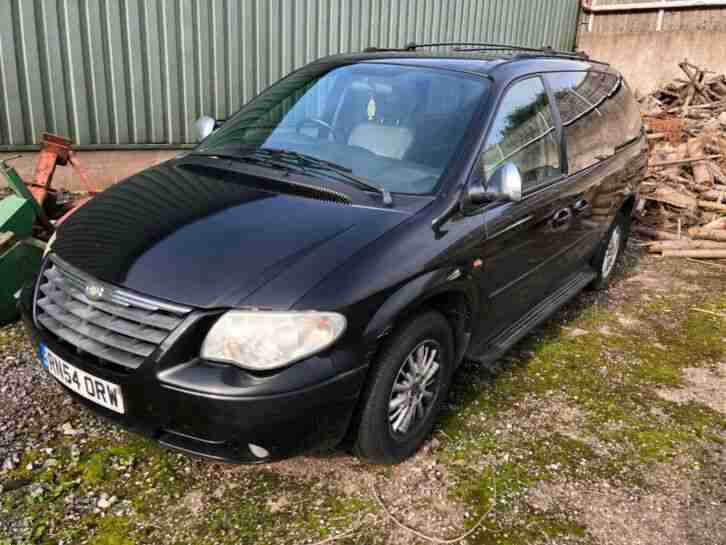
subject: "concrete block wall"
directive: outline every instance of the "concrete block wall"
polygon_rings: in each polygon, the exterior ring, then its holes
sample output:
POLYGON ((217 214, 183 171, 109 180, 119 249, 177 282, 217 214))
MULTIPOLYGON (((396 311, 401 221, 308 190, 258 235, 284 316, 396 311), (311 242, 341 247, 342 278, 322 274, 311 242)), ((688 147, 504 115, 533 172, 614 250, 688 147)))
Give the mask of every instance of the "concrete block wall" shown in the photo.
MULTIPOLYGON (((607 61, 622 72, 631 86, 640 94, 645 94, 677 77, 684 77, 677 64, 685 58, 697 65, 717 73, 726 73, 726 7, 668 9, 668 0, 662 3, 664 9, 620 12, 590 12, 581 9, 578 28, 577 48, 586 52, 594 58, 607 61)), ((635 0, 598 0, 592 3, 597 6, 630 3, 635 0)))

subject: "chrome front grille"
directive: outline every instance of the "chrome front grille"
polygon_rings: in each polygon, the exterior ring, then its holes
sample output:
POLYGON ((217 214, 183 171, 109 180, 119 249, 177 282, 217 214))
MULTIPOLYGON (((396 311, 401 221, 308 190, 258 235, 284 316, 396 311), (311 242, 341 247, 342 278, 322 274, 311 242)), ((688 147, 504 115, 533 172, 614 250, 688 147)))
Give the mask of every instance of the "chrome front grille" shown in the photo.
POLYGON ((87 353, 100 359, 102 363, 109 362, 131 369, 136 369, 181 322, 191 309, 141 296, 94 280, 55 257, 51 257, 49 265, 45 267, 36 293, 35 310, 35 321, 63 341, 71 345, 80 353, 87 353))

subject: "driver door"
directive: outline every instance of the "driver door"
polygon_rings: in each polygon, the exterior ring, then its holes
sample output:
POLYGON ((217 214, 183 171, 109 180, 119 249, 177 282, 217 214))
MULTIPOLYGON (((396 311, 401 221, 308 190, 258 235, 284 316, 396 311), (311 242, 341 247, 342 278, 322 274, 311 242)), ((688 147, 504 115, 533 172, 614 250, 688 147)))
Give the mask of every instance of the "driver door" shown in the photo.
POLYGON ((547 91, 540 76, 532 76, 512 84, 502 99, 488 135, 478 168, 488 177, 505 162, 515 163, 522 176, 522 199, 518 202, 495 202, 484 211, 485 238, 482 242, 484 270, 481 276, 481 293, 487 303, 478 338, 485 342, 523 316, 564 281, 572 267, 564 256, 571 247, 574 239, 570 231, 574 196, 569 195, 562 166, 561 131, 547 91))

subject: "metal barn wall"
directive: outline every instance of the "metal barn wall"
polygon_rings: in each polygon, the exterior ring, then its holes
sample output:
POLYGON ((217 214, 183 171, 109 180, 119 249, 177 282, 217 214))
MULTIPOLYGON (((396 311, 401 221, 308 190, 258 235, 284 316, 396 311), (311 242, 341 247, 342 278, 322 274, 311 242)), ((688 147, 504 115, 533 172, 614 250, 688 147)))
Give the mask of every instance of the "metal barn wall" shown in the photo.
POLYGON ((20 148, 36 143, 43 130, 69 136, 80 146, 122 147, 171 146, 193 142, 192 122, 203 113, 223 119, 268 85, 306 62, 327 54, 360 50, 370 45, 399 47, 410 41, 492 41, 570 49, 574 46, 579 1, 573 0, 0 0, 0 149, 20 148))

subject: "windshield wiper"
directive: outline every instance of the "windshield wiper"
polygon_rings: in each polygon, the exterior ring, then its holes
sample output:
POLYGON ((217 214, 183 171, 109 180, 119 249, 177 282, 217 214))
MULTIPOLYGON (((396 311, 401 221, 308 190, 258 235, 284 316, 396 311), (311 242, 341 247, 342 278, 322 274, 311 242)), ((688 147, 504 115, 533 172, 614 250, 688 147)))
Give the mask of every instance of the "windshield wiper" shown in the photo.
POLYGON ((257 157, 253 154, 239 155, 231 154, 209 153, 201 153, 191 152, 189 156, 203 157, 227 160, 238 162, 245 162, 256 163, 274 167, 285 170, 289 170, 290 166, 288 162, 278 161, 272 161, 268 158, 261 157, 257 157))
POLYGON ((381 195, 384 206, 392 206, 392 197, 390 192, 385 188, 353 174, 351 169, 337 163, 319 158, 303 153, 291 150, 272 148, 259 148, 252 153, 251 156, 266 156, 274 160, 282 160, 286 162, 292 161, 296 162, 298 167, 307 167, 334 173, 343 179, 356 185, 361 188, 377 192, 381 195))
MULTIPOLYGON (((291 152, 280 153, 266 149, 259 149, 242 155, 210 153, 195 153, 189 154, 194 156, 248 163, 260 165, 285 171, 287 175, 291 171, 299 172, 308 175, 312 175, 310 168, 322 168, 322 165, 313 164, 314 158, 300 155, 295 152, 291 152)), ((379 190, 375 186, 369 189, 379 190)), ((326 170, 333 167, 325 166, 326 170)))
POLYGON ((382 197, 383 204, 390 207, 393 201, 390 192, 386 189, 370 182, 353 174, 351 169, 333 162, 295 151, 275 148, 259 148, 243 155, 211 153, 191 153, 190 155, 230 160, 240 162, 247 162, 260 164, 286 170, 298 170, 306 174, 310 174, 310 169, 321 170, 334 173, 341 178, 363 189, 378 192, 382 197))

